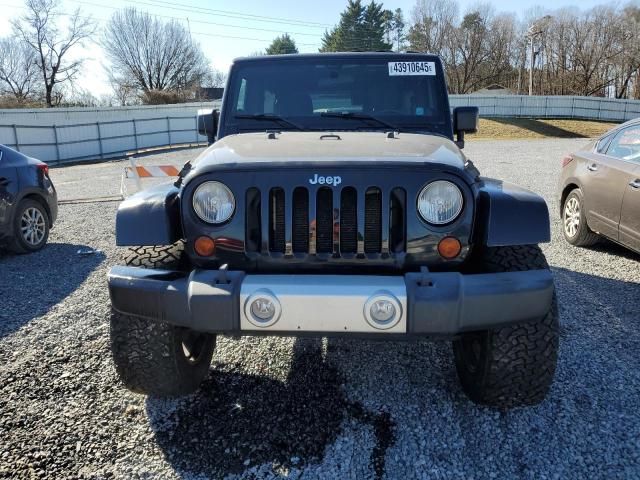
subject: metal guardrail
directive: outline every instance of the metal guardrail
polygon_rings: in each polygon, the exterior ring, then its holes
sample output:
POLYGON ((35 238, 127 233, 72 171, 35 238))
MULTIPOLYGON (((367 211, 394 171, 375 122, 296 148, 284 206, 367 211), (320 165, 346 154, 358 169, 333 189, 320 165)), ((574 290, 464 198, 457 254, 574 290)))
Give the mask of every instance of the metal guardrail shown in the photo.
MULTIPOLYGON (((199 108, 215 108, 216 103, 202 104, 189 104, 152 107, 136 107, 89 109, 0 110, 0 142, 51 164, 59 164, 89 160, 116 158, 150 149, 183 145, 206 145, 206 137, 197 134, 197 112, 199 108), (14 118, 21 121, 8 123, 14 118), (88 123, 87 118, 97 119, 88 123), (102 115, 105 120, 97 120, 102 115)), ((563 118, 620 122, 640 116, 640 101, 574 96, 450 95, 451 107, 470 105, 479 106, 481 117, 544 118, 563 118)))

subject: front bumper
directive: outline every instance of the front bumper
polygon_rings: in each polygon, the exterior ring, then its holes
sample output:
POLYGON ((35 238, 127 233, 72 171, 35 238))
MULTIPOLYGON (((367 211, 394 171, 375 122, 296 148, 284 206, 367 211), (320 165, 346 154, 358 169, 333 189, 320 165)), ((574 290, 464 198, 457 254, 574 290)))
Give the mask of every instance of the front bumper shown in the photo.
POLYGON ((433 273, 426 271, 393 277, 376 276, 292 275, 247 275, 242 271, 194 270, 188 273, 117 266, 110 270, 108 280, 112 306, 116 311, 207 332, 230 334, 278 334, 282 335, 315 334, 326 336, 337 334, 376 334, 397 336, 418 335, 454 335, 461 332, 487 329, 542 318, 551 307, 554 288, 551 271, 542 270, 466 275, 455 272, 433 273), (381 327, 368 321, 365 307, 370 299, 380 294, 394 298, 400 314, 394 324, 381 327), (272 324, 258 325, 249 318, 250 311, 246 306, 261 291, 274 296, 279 302, 279 320, 272 324))

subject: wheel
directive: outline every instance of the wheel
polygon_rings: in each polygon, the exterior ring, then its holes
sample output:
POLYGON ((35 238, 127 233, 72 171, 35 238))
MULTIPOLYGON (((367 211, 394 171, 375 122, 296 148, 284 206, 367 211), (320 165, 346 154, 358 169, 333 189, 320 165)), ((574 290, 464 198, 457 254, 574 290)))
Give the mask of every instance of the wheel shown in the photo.
MULTIPOLYGON (((559 338, 559 323, 557 303, 554 295, 552 305, 545 316, 537 320, 490 330, 464 333, 452 343, 457 373, 464 391, 471 400, 479 404, 500 408, 508 408, 538 404, 544 399, 552 383, 557 363, 559 338)), ((485 272, 497 272, 518 271, 549 268, 544 255, 538 245, 487 248, 483 253, 481 261, 485 272)))
POLYGON ((37 251, 43 248, 47 241, 49 235, 50 223, 49 216, 43 205, 36 201, 31 199, 25 199, 20 202, 17 207, 14 218, 13 232, 13 236, 8 248, 16 253, 28 253, 37 251))
POLYGON ((584 197, 581 190, 577 188, 569 193, 564 202, 562 209, 563 234, 567 242, 575 246, 585 247, 593 245, 598 242, 599 236, 589 228, 584 211, 584 197))
MULTIPOLYGON (((112 309, 110 324, 111 350, 117 373, 126 387, 134 392, 158 396, 171 397, 183 395, 194 392, 208 373, 216 339, 215 335, 174 326, 164 322, 122 314, 112 309)), ((181 242, 167 247, 142 247, 130 250, 125 258, 125 264, 149 268, 176 269, 184 265, 182 258, 183 245, 181 242)))

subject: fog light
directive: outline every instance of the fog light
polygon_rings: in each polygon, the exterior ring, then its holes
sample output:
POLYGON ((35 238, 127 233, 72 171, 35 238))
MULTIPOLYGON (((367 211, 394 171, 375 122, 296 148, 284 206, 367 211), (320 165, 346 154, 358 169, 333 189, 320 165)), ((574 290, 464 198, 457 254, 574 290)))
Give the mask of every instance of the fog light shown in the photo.
POLYGON ((245 304, 245 314, 248 320, 254 325, 262 328, 270 326, 276 323, 280 317, 281 311, 280 303, 273 293, 267 290, 259 290, 249 297, 245 304))
POLYGON ((385 299, 381 299, 377 300, 371 305, 370 310, 371 317, 376 321, 382 323, 388 322, 390 320, 395 317, 396 313, 395 307, 391 301, 385 299))
POLYGON ((275 305, 270 299, 264 298, 258 298, 252 302, 251 307, 251 311, 254 316, 259 318, 265 321, 271 320, 274 316, 276 310, 275 305))
POLYGON ((399 302, 393 295, 386 291, 382 291, 375 294, 366 301, 364 309, 364 315, 368 323, 375 328, 383 330, 391 328, 399 322, 402 316, 402 308, 399 302))

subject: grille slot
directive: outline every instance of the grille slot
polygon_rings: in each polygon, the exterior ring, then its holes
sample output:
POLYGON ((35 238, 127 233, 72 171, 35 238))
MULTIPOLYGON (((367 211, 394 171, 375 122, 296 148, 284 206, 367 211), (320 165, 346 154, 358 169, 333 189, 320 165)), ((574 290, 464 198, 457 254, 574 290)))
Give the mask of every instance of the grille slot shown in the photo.
POLYGON ((354 187, 347 187, 342 190, 341 195, 340 218, 340 249, 341 253, 357 253, 357 193, 354 187))
POLYGON ((309 212, 309 195, 307 189, 302 187, 297 187, 293 193, 293 215, 292 226, 293 230, 292 249, 294 253, 303 253, 308 251, 309 235, 309 224, 308 220, 309 212))
POLYGON ((391 252, 396 253, 406 251, 406 191, 401 188, 394 188, 391 192, 390 198, 389 215, 389 248, 391 252))
POLYGON ((261 206, 260 191, 256 188, 251 188, 247 190, 246 195, 245 242, 245 248, 247 252, 260 252, 260 247, 262 234, 261 233, 261 206))
POLYGON ((364 240, 364 249, 365 253, 376 253, 381 251, 382 245, 382 234, 381 230, 382 216, 382 197, 380 189, 376 187, 371 187, 366 191, 365 200, 365 217, 364 240))
POLYGON ((281 253, 285 253, 285 199, 284 190, 281 188, 274 188, 270 191, 269 202, 269 227, 270 231, 269 242, 269 248, 271 252, 281 253))
POLYGON ((317 213, 316 224, 317 233, 316 248, 318 253, 332 253, 333 249, 333 193, 331 189, 327 188, 320 188, 317 193, 316 215, 317 213))

